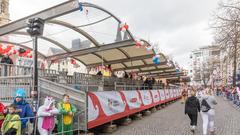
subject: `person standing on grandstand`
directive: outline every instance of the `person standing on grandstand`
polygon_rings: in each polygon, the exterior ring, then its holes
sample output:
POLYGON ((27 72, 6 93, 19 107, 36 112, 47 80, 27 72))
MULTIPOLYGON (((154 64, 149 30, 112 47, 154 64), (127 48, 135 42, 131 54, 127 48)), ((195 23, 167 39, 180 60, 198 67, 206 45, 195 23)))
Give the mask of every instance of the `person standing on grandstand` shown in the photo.
POLYGON ((203 122, 203 135, 207 135, 208 127, 209 127, 210 134, 214 135, 213 134, 215 133, 214 121, 215 113, 214 105, 218 104, 217 103, 213 95, 212 90, 207 88, 205 91, 205 93, 202 99, 201 104, 201 114, 203 122))
POLYGON ((185 115, 186 113, 189 117, 191 121, 190 124, 192 133, 193 132, 195 132, 195 129, 197 125, 198 113, 199 111, 200 113, 200 105, 199 101, 196 97, 196 93, 195 90, 191 90, 190 95, 190 97, 186 100, 185 109, 185 115))
POLYGON ((26 93, 24 89, 20 88, 19 87, 16 91, 16 96, 14 100, 14 103, 12 104, 16 105, 17 109, 16 112, 16 114, 17 112, 21 119, 21 125, 22 131, 21 129, 22 135, 26 134, 25 133, 25 131, 27 127, 27 122, 28 124, 29 120, 30 119, 30 122, 33 123, 34 119, 31 119, 30 118, 30 117, 34 117, 34 114, 31 107, 30 108, 30 104, 25 100, 26 96, 26 93))
POLYGON ((19 115, 17 113, 17 109, 16 111, 17 107, 13 104, 12 103, 9 107, 8 105, 8 113, 2 125, 2 126, 1 130, 4 135, 21 135, 21 123, 19 115))
POLYGON ((73 135, 73 117, 77 110, 75 106, 74 105, 70 103, 69 95, 65 94, 63 96, 63 101, 62 101, 59 103, 58 103, 57 107, 59 111, 60 115, 58 115, 58 122, 57 126, 58 131, 58 135, 62 135, 63 132, 65 132, 64 135, 73 135))

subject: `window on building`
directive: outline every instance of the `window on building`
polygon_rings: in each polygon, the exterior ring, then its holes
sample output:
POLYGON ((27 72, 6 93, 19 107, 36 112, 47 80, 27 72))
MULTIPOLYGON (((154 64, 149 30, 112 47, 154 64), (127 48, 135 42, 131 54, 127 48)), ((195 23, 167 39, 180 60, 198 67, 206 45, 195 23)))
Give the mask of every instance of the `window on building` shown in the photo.
POLYGON ((220 53, 220 51, 212 51, 212 55, 219 55, 220 53))

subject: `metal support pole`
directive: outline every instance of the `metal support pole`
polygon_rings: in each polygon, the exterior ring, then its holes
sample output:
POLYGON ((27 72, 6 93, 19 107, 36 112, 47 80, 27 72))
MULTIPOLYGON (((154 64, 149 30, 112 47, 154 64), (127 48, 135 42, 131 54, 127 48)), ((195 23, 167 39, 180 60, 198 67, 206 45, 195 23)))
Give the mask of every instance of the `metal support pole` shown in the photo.
MULTIPOLYGON (((36 115, 37 112, 39 103, 38 92, 39 94, 38 89, 38 38, 39 37, 36 36, 32 37, 33 43, 33 91, 32 89, 31 93, 33 100, 32 104, 33 106, 33 110, 36 115)), ((37 118, 34 123, 34 135, 36 135, 37 125, 37 118)))
POLYGON ((35 104, 33 104, 36 110, 37 110, 38 104, 37 106, 38 100, 38 53, 37 55, 38 51, 37 53, 38 49, 38 38, 39 37, 35 36, 33 38, 33 92, 32 90, 33 102, 35 104))

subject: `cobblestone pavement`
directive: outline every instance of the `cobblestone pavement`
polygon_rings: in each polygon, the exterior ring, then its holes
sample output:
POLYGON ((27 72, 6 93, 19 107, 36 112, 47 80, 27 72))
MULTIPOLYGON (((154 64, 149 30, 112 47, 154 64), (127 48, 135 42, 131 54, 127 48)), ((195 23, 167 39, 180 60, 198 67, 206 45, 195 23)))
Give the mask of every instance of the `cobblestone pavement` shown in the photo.
MULTIPOLYGON (((192 135, 192 134, 189 129, 189 118, 185 115, 183 114, 184 106, 183 104, 180 104, 180 102, 175 102, 177 103, 172 104, 165 108, 154 113, 149 116, 144 117, 142 120, 136 120, 128 126, 119 126, 117 131, 111 134, 112 135, 192 135)), ((216 116, 215 121, 216 131, 216 135, 240 135, 240 111, 237 110, 226 101, 221 98, 217 98, 218 104, 216 107, 216 116)), ((198 129, 196 130, 195 135, 202 135, 202 122, 201 117, 199 114, 198 123, 198 129)))

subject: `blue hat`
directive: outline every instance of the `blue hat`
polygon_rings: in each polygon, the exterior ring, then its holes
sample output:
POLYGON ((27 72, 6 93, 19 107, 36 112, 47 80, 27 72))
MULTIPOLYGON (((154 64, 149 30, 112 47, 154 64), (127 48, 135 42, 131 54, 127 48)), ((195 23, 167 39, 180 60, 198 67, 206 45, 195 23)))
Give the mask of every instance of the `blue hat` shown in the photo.
POLYGON ((16 97, 21 98, 25 98, 26 94, 25 89, 21 88, 17 88, 16 91, 16 97))

